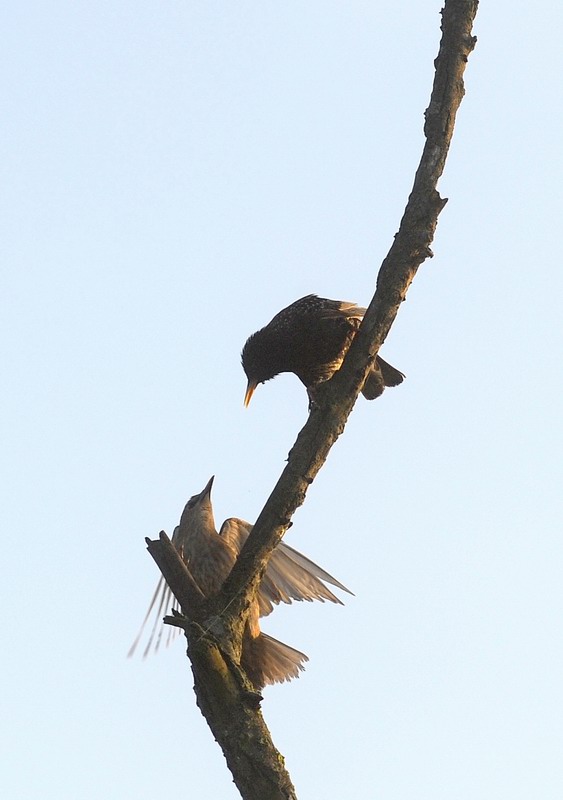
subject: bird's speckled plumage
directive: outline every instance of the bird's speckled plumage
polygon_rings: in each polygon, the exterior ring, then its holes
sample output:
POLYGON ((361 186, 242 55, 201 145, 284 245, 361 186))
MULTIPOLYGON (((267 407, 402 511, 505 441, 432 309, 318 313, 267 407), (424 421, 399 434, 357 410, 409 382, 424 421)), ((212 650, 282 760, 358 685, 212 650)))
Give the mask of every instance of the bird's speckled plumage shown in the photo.
MULTIPOLYGON (((271 379, 282 372, 292 372, 298 377, 311 393, 318 384, 327 380, 339 369, 361 322, 366 309, 349 302, 332 300, 314 295, 308 295, 291 304, 274 316, 270 323, 249 337, 242 351, 242 365, 248 380, 245 402, 247 406, 257 385, 271 379)), ((361 391, 369 399, 373 399, 381 394, 386 386, 396 386, 403 381, 404 375, 386 362, 378 355, 361 391)))

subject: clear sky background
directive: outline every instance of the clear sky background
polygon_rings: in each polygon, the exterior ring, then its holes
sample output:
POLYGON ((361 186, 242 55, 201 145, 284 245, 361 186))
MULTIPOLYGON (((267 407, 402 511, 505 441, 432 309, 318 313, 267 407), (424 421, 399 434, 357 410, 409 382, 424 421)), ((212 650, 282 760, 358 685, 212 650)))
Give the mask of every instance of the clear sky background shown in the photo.
MULTIPOLYGON (((366 304, 372 296, 378 269, 398 227, 423 145, 422 129, 439 41, 440 2, 126 2, 22 2, 6 5, 2 16, 1 79, 1 469, 3 526, 0 793, 10 800, 151 800, 157 797, 238 798, 238 792, 195 702, 182 641, 148 661, 125 659, 158 577, 143 538, 174 529, 186 500, 216 474, 213 496, 218 523, 233 514, 254 521, 283 467, 284 459, 307 415, 307 394, 293 375, 260 387, 246 411, 240 352, 245 339, 284 306, 308 292, 366 304)), ((439 220, 433 258, 421 267, 382 352, 408 379, 373 404, 360 399, 286 540, 322 564, 356 593, 343 607, 307 603, 280 610, 263 622, 265 631, 307 652, 311 660, 300 681, 265 689, 264 714, 301 799, 558 800, 563 796, 563 575, 561 441, 561 273, 563 5, 500 1, 481 3, 461 110, 440 192, 450 199, 439 220)))

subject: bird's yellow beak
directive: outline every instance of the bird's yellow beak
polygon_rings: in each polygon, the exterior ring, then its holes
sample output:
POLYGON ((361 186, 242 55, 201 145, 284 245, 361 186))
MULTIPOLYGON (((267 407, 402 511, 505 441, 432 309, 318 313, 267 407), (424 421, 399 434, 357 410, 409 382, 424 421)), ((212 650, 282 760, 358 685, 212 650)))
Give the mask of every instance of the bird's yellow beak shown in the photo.
POLYGON ((253 394, 257 386, 257 382, 249 379, 247 386, 245 395, 244 400, 244 407, 248 407, 253 394))

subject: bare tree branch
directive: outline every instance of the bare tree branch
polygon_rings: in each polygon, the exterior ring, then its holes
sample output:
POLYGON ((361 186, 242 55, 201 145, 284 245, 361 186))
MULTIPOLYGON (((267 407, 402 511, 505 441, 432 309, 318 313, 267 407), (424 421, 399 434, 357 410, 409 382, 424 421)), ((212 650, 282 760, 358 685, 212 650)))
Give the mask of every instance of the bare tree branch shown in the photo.
POLYGON ((220 626, 217 632, 217 621, 211 618, 203 595, 174 546, 165 533, 161 531, 159 540, 146 540, 148 549, 181 607, 184 616, 168 621, 184 629, 188 642, 188 653, 191 663, 197 702, 223 752, 241 796, 250 800, 297 800, 295 791, 281 755, 275 747, 259 707, 262 699, 240 667, 240 648, 233 644, 231 633, 220 626))
POLYGON ((194 614, 201 606, 205 596, 195 581, 185 563, 164 531, 160 531, 159 540, 151 540, 146 538, 147 549, 153 558, 165 578, 167 583, 181 606, 190 608, 194 614))
POLYGON ((425 114, 425 145, 412 190, 395 240, 379 271, 376 291, 359 330, 341 368, 329 382, 318 390, 319 401, 313 408, 288 457, 288 462, 257 520, 247 541, 217 600, 217 608, 228 608, 227 614, 233 618, 243 614, 260 581, 271 553, 289 526, 292 515, 304 501, 307 489, 324 463, 332 446, 343 430, 369 369, 391 326, 420 264, 432 254, 430 249, 440 212, 445 203, 436 190, 437 182, 443 171, 453 132, 456 114, 464 94, 463 75, 468 58, 476 43, 471 31, 479 0, 446 0, 442 15, 442 36, 430 102, 425 114))
POLYGON ((303 503, 307 490, 326 459, 331 448, 343 430, 370 367, 391 326, 419 266, 429 256, 438 216, 446 201, 439 197, 436 186, 445 164, 457 112, 464 93, 463 75, 467 59, 476 43, 471 31, 479 0, 446 0, 442 15, 442 38, 436 63, 436 73, 425 125, 426 143, 400 227, 393 244, 379 271, 376 292, 341 368, 329 382, 316 390, 316 402, 289 455, 288 461, 219 595, 202 601, 200 591, 167 538, 148 543, 151 552, 187 618, 182 625, 186 632, 198 704, 223 752, 244 800, 295 800, 296 796, 281 756, 274 747, 259 708, 260 698, 239 666, 242 637, 249 607, 271 554, 290 524, 293 513, 303 503))

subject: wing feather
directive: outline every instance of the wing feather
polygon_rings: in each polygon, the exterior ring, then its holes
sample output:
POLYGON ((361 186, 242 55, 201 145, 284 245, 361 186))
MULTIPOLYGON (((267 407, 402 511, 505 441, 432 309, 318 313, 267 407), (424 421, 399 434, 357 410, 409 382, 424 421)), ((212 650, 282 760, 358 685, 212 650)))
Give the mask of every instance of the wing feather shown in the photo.
MULTIPOLYGON (((314 562, 282 541, 273 552, 258 592, 258 597, 261 616, 267 616, 273 609, 273 604, 318 600, 342 604, 340 600, 324 583, 328 583, 350 594, 350 590, 314 562)), ((239 554, 252 528, 251 524, 236 518, 229 518, 222 525, 220 535, 225 537, 238 554, 239 554)))

